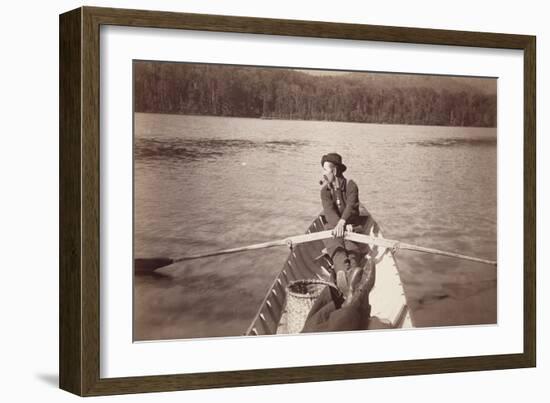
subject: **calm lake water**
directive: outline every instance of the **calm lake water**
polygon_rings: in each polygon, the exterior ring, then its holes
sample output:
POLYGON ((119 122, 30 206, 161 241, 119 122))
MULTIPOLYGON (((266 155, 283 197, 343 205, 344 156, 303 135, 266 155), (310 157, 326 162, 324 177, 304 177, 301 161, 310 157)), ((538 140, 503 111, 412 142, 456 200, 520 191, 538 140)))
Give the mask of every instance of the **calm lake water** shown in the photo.
MULTIPOLYGON (((320 157, 329 152, 340 152, 348 168, 344 176, 358 183, 361 201, 381 225, 386 237, 410 243, 496 260, 497 151, 496 146, 496 129, 388 125, 147 114, 135 115, 135 146, 134 245, 136 257, 175 257, 273 240, 303 233, 321 209, 319 195, 320 157)), ((160 269, 156 275, 136 275, 134 279, 134 332, 136 340, 145 340, 242 335, 250 323, 271 283, 282 267, 289 250, 283 247, 184 262, 160 269)), ((399 251, 397 261, 416 326, 438 326, 497 323, 497 275, 494 267, 420 253, 399 251)))

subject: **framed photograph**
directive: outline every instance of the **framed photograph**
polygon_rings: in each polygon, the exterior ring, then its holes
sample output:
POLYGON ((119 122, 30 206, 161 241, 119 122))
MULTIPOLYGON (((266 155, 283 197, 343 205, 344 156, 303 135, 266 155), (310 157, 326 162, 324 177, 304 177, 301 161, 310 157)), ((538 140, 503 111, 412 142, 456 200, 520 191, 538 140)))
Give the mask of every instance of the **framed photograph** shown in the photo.
POLYGON ((535 281, 535 157, 535 36, 84 7, 60 15, 60 388, 82 396, 532 367, 536 364, 535 281))

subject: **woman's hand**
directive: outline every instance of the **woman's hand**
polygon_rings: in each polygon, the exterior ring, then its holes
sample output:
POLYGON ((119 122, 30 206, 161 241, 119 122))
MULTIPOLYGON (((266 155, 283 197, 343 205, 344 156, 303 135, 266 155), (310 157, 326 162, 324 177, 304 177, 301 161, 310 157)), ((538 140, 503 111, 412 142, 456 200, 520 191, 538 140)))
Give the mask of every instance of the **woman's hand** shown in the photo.
POLYGON ((334 237, 342 237, 344 236, 345 228, 345 224, 346 224, 345 220, 341 219, 340 219, 337 224, 334 228, 333 233, 334 233, 334 237))

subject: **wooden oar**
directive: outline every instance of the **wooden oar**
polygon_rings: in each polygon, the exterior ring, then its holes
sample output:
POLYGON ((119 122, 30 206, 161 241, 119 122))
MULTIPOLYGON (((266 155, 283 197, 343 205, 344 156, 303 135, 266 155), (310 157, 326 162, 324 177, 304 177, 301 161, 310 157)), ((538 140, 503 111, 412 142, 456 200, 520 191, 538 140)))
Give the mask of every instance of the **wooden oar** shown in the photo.
MULTIPOLYGON (((290 237, 283 239, 240 247, 193 255, 183 256, 175 259, 162 257, 158 258, 136 258, 134 261, 134 267, 136 272, 144 273, 153 271, 162 267, 183 261, 234 253, 286 245, 290 247, 297 244, 331 238, 334 236, 332 230, 323 231, 290 237)), ((492 265, 496 265, 496 261, 482 259, 445 251, 408 244, 393 240, 346 231, 343 237, 353 242, 364 243, 375 246, 394 249, 402 249, 446 256, 492 265)))
POLYGON ((353 232, 346 232, 345 238, 352 241, 372 245, 380 246, 397 250, 401 249, 421 252, 439 255, 457 258, 495 266, 498 262, 490 260, 478 258, 446 251, 409 244, 394 240, 386 239, 353 232))
POLYGON ((286 245, 290 247, 293 245, 325 239, 332 238, 333 234, 332 230, 325 231, 317 232, 294 236, 283 239, 240 247, 193 255, 183 256, 175 259, 161 257, 153 258, 136 258, 134 261, 134 267, 136 272, 150 272, 165 266, 171 265, 171 264, 183 261, 234 253, 253 250, 262 249, 286 245))

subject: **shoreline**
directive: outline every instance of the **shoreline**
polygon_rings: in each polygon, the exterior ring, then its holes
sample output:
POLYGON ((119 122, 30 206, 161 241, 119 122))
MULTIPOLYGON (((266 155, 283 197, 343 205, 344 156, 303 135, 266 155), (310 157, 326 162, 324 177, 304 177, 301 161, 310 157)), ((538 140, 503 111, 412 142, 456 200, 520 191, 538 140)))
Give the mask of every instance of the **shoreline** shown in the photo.
POLYGON ((295 119, 273 118, 229 116, 194 114, 181 114, 175 113, 153 112, 138 112, 134 111, 133 114, 154 115, 180 116, 185 117, 194 117, 217 118, 240 119, 260 120, 269 121, 294 122, 330 123, 347 124, 372 125, 419 127, 455 128, 459 128, 464 129, 468 128, 477 129, 492 129, 496 130, 498 126, 463 126, 441 125, 419 125, 407 123, 390 123, 380 122, 376 123, 366 122, 358 122, 334 120, 295 119))

